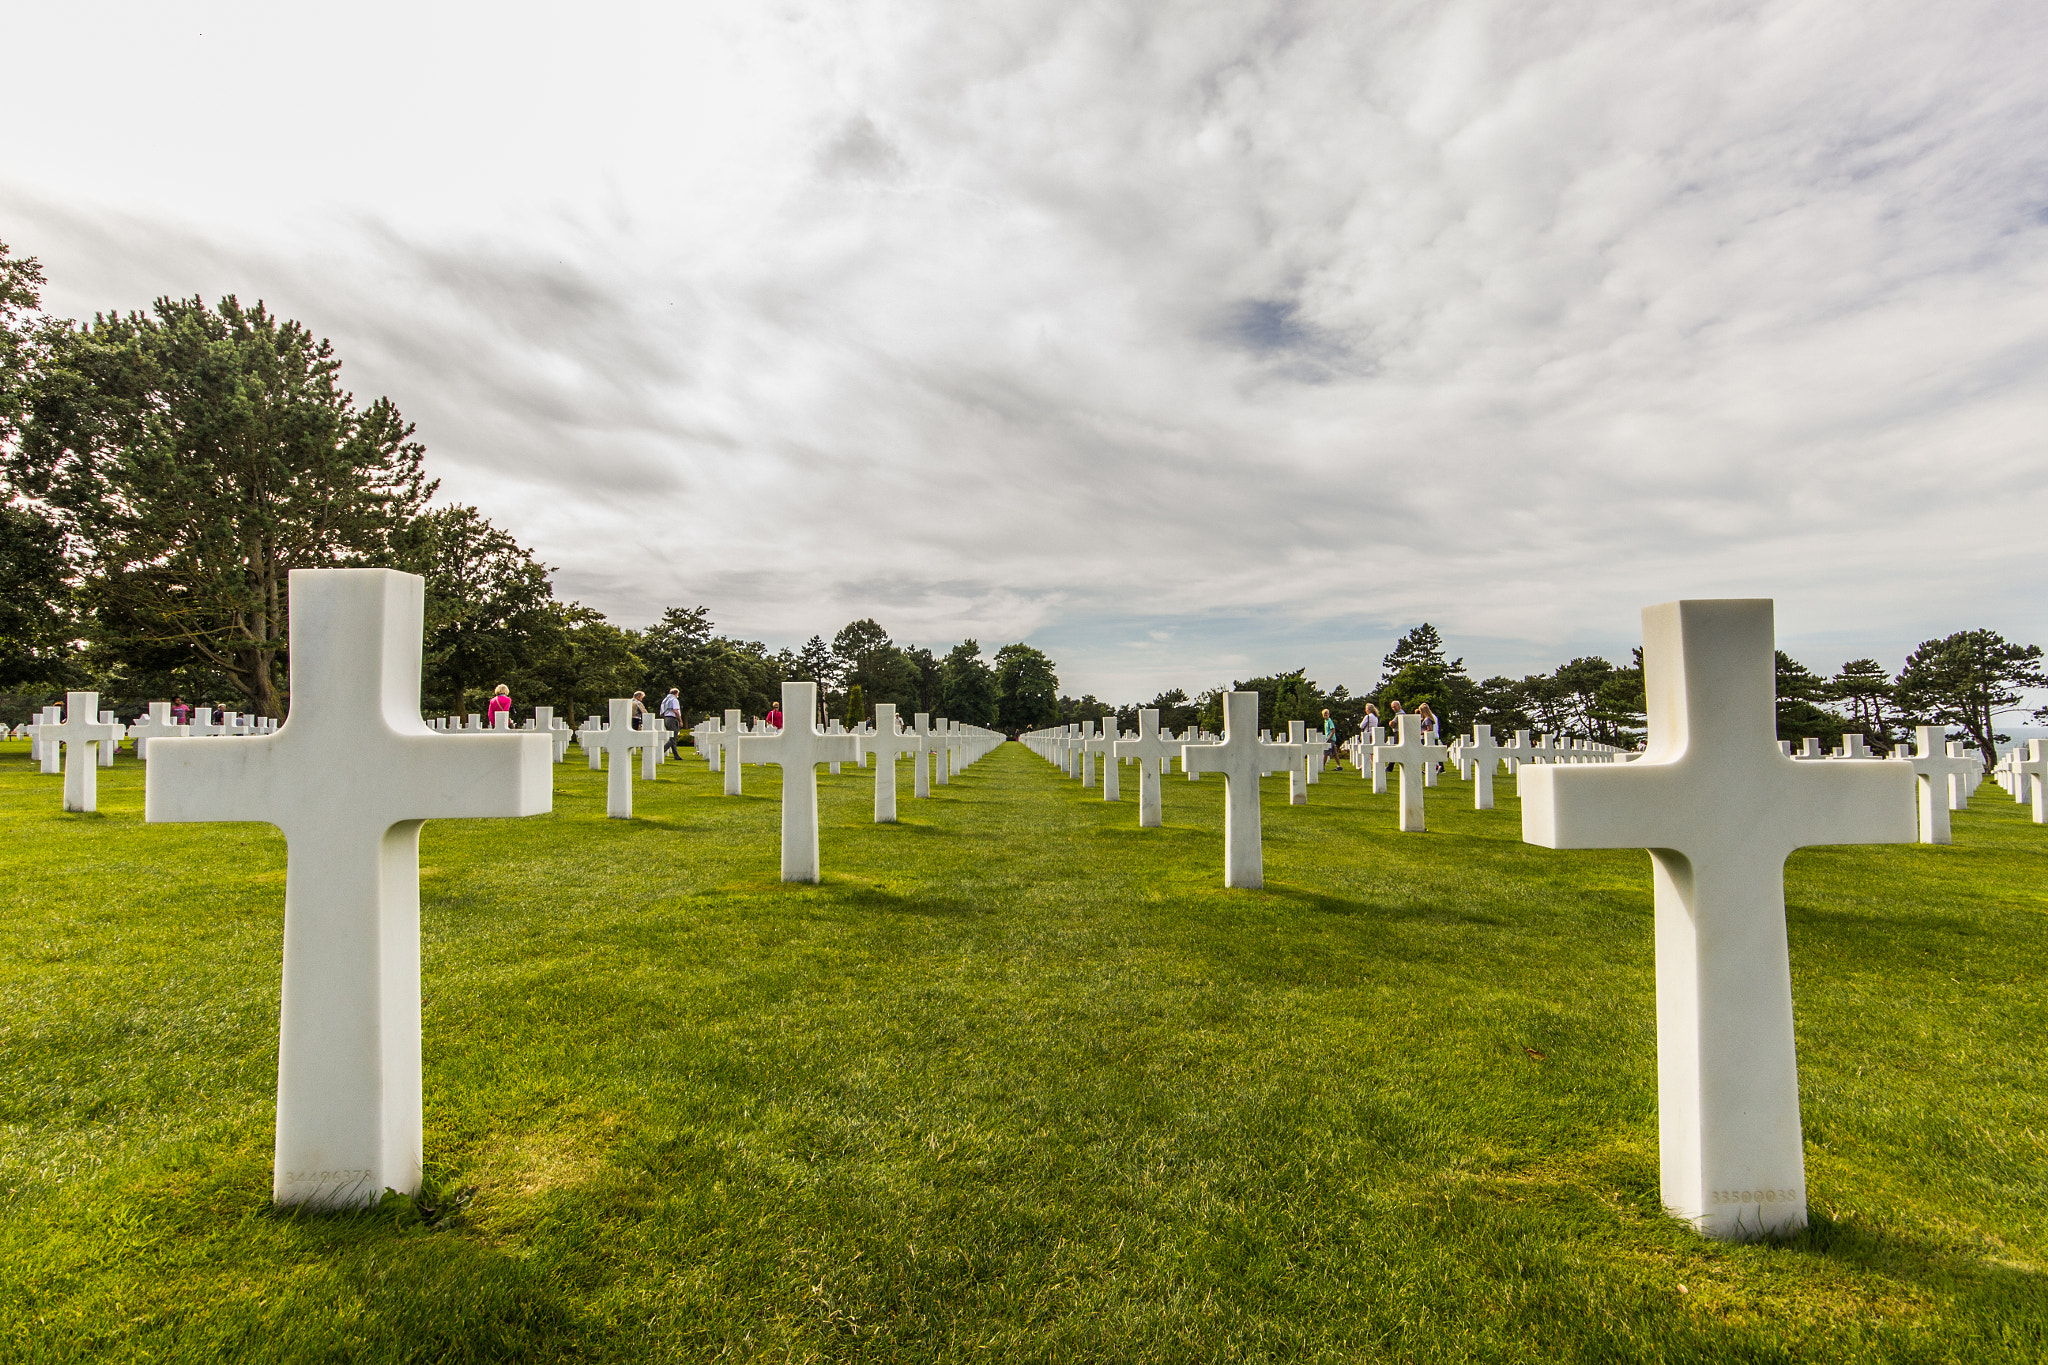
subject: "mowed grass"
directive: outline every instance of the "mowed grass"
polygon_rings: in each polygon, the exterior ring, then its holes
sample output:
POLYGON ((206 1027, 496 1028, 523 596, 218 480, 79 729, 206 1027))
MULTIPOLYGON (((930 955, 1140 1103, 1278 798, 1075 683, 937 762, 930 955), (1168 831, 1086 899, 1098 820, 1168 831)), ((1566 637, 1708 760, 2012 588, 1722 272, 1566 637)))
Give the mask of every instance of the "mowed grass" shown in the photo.
POLYGON ((59 783, 0 747, 0 1353, 17 1360, 477 1360, 2019 1360, 2048 1358, 2048 1102, 2043 1096, 2048 835, 1992 786, 1956 822, 1956 845, 1805 850, 1787 877, 1813 1228, 1780 1245, 1710 1245, 1659 1210, 1650 889, 1644 853, 1557 853, 1522 845, 1511 780, 1489 813, 1454 779, 1430 793, 1428 834, 1397 835, 1393 800, 1344 771, 1290 808, 1282 778, 1267 782, 1265 891, 1221 888, 1221 779, 1165 779, 1166 829, 1137 829, 1134 768, 1115 806, 1011 744, 919 802, 903 769, 900 825, 871 824, 872 773, 821 774, 823 886, 777 882, 778 770, 749 767, 738 799, 691 757, 636 788, 634 821, 605 819, 602 781, 572 749, 547 818, 429 824, 422 839, 427 1193, 358 1215, 294 1216, 269 1205, 284 842, 266 825, 142 825, 140 766, 101 772, 99 815, 62 814, 59 783))

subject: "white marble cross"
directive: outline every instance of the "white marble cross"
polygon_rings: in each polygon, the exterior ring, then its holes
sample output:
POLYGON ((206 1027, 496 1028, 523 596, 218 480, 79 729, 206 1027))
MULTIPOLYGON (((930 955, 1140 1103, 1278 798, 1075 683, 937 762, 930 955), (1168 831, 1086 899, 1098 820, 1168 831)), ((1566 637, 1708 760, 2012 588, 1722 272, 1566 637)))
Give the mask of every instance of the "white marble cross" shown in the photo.
POLYGON ((735 796, 743 794, 742 762, 740 756, 740 748, 746 729, 741 710, 735 708, 725 709, 722 727, 710 732, 715 759, 723 774, 722 790, 724 795, 735 796))
POLYGON ((1624 766, 1536 768, 1522 775, 1524 839, 1552 848, 1645 848, 1651 853, 1654 877, 1662 1198, 1667 1208, 1711 1237, 1742 1238, 1795 1230, 1806 1223, 1806 1199, 1783 884, 1785 859, 1793 849, 1818 844, 1913 841, 1912 768, 1897 762, 1810 762, 1788 759, 1776 749, 1773 603, 1764 599, 1672 601, 1643 611, 1649 744, 1643 756, 1624 766))
POLYGON ((50 771, 60 745, 64 780, 63 810, 76 812, 96 811, 97 770, 100 765, 97 749, 109 747, 114 728, 100 723, 97 692, 67 692, 63 722, 47 722, 39 729, 45 755, 45 771, 50 771))
POLYGON ((820 878, 816 769, 817 763, 858 757, 858 740, 852 735, 827 735, 818 726, 815 682, 786 682, 782 684, 783 729, 776 735, 748 735, 742 742, 742 751, 749 762, 774 764, 782 767, 781 876, 782 881, 817 882, 820 878))
POLYGON ((931 792, 929 756, 939 741, 932 729, 929 713, 914 713, 912 733, 917 737, 918 747, 914 757, 914 775, 913 798, 930 798, 931 792))
MULTIPOLYGON (((1382 773, 1386 764, 1400 765, 1398 829, 1402 832, 1424 832, 1426 815, 1424 793, 1427 775, 1434 772, 1435 764, 1446 752, 1445 746, 1424 742, 1421 717, 1405 712, 1398 716, 1399 743, 1376 745, 1373 757, 1374 764, 1382 773)), ((1384 789, 1382 779, 1374 784, 1376 792, 1384 789)))
POLYGON ((931 733, 935 738, 934 759, 934 779, 938 785, 949 785, 952 772, 952 726, 946 717, 934 717, 931 722, 931 733))
POLYGON ((96 745, 98 767, 112 768, 120 744, 126 736, 127 728, 119 722, 115 712, 101 709, 96 717, 103 732, 100 742, 96 745))
POLYGON ((1139 772, 1139 826, 1144 829, 1162 826, 1161 775, 1166 761, 1181 751, 1180 746, 1158 731, 1159 712, 1155 709, 1144 709, 1139 712, 1136 732, 1133 738, 1116 740, 1114 748, 1115 758, 1136 758, 1139 772))
POLYGON ((1122 737, 1117 727, 1117 719, 1112 715, 1102 718, 1098 734, 1083 739, 1084 762, 1092 768, 1095 755, 1099 753, 1102 758, 1101 786, 1103 800, 1107 802, 1120 801, 1120 782, 1116 747, 1122 737))
POLYGON ((1497 767, 1506 750, 1493 739, 1489 724, 1474 724, 1472 736, 1463 743, 1462 757, 1470 765, 1474 787, 1474 808, 1481 810, 1495 809, 1493 783, 1497 767))
POLYGON ((1968 772, 1976 766, 1973 760, 1957 758, 1943 740, 1943 726, 1918 726, 1916 730, 1916 748, 1909 761, 1916 775, 1917 817, 1920 843, 1952 844, 1952 831, 1950 815, 1955 774, 1968 772))
POLYGON ((386 1189, 417 1193, 422 1163, 418 840, 425 819, 537 815, 552 809, 551 768, 544 739, 523 734, 456 738, 433 734, 419 718, 424 580, 388 569, 294 570, 289 577, 291 710, 288 722, 272 735, 236 743, 194 738, 159 738, 147 768, 145 798, 148 821, 260 821, 277 825, 287 839, 278 1092, 273 1199, 278 1203, 341 1208, 374 1203, 386 1189))
POLYGON ((874 820, 878 823, 894 823, 897 819, 897 761, 906 754, 921 762, 918 736, 900 730, 894 703, 878 703, 875 708, 875 720, 872 732, 859 737, 864 760, 868 754, 875 758, 874 820))
POLYGON ((1222 743, 1183 746, 1182 764, 1191 781, 1207 772, 1219 772, 1225 775, 1225 886, 1255 889, 1263 886, 1263 857, 1260 800, 1260 774, 1281 766, 1270 751, 1277 747, 1258 740, 1259 693, 1234 691, 1223 693, 1225 732, 1222 743))
POLYGON ((1948 787, 1948 793, 1951 811, 1967 809, 1970 797, 1981 783, 1983 776, 1981 764, 1975 759, 1970 757, 1971 745, 1963 742, 1953 742, 1946 745, 1948 755, 1952 758, 1964 760, 1968 766, 1951 772, 1948 787))
POLYGON ((1849 760, 1865 760, 1873 757, 1865 744, 1865 735, 1846 733, 1842 735, 1842 747, 1832 757, 1849 760))
POLYGON ((146 762, 147 743, 149 738, 164 737, 180 737, 186 734, 186 727, 173 722, 171 714, 171 703, 163 701, 154 701, 149 704, 149 713, 146 738, 138 737, 136 747, 138 760, 146 762))
POLYGON ((534 709, 533 729, 548 736, 551 744, 554 762, 558 764, 564 760, 571 734, 566 722, 555 718, 551 707, 539 706, 534 709))
POLYGON ((2016 773, 2022 778, 2025 788, 2031 788, 2032 822, 2038 824, 2048 824, 2048 742, 2038 738, 2028 739, 2024 757, 2020 757, 2015 767, 2016 773))
POLYGON ((1287 769, 1289 776, 1289 801, 1291 805, 1306 805, 1307 772, 1310 761, 1306 724, 1302 719, 1288 722, 1288 737, 1283 746, 1291 751, 1292 761, 1287 769))
POLYGON ((631 819, 633 803, 633 749, 642 748, 654 740, 652 732, 634 729, 632 723, 632 699, 609 698, 610 724, 595 732, 586 727, 582 740, 592 756, 592 767, 597 766, 600 756, 607 761, 607 814, 609 818, 631 819))

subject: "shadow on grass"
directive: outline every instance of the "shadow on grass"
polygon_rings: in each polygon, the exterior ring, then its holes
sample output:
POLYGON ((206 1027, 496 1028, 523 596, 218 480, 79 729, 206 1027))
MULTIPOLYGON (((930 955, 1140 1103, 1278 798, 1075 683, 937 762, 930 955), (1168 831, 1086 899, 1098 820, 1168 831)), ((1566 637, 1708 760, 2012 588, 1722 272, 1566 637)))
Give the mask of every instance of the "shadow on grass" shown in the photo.
POLYGON ((1315 912, 1350 917, 1365 917, 1390 924, 1418 922, 1503 927, 1511 922, 1507 917, 1494 913, 1478 911, 1467 905, 1441 898, 1400 904, 1361 900, 1281 882, 1268 881, 1264 889, 1267 894, 1299 904, 1315 912))
POLYGON ((1994 1263, 1963 1249, 1889 1231, 1873 1229, 1852 1220, 1839 1220, 1817 1211, 1810 1211, 1808 1228, 1795 1235, 1769 1244, 1785 1254, 1823 1258, 1853 1269, 1919 1285, 1931 1291, 2033 1306, 2031 1335, 2036 1341, 2048 1340, 2048 1274, 2022 1266, 1994 1263))

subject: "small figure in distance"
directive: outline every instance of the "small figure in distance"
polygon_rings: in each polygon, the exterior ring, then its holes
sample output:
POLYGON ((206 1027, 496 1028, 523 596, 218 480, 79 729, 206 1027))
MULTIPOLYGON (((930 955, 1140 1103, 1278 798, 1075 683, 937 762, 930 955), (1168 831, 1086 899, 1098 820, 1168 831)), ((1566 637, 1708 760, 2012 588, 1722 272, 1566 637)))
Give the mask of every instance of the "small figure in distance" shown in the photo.
POLYGON ((501 712, 507 715, 507 725, 510 726, 510 714, 513 708, 507 685, 499 684, 487 704, 484 719, 485 730, 494 730, 497 726, 497 717, 501 712))
POLYGON ((1330 710, 1326 708, 1322 712, 1322 728, 1326 759, 1333 768, 1341 770, 1341 750, 1338 746, 1337 735, 1337 727, 1330 710))
POLYGON ((661 724, 669 733, 666 743, 666 751, 672 757, 676 756, 680 737, 680 719, 681 711, 679 688, 671 687, 659 705, 661 724))
POLYGON ((193 712, 192 706, 184 701, 182 696, 174 694, 171 702, 170 713, 173 724, 185 725, 190 723, 193 712))
POLYGON ((649 729, 648 719, 649 713, 644 700, 645 695, 644 691, 635 691, 632 696, 631 718, 634 729, 649 729))

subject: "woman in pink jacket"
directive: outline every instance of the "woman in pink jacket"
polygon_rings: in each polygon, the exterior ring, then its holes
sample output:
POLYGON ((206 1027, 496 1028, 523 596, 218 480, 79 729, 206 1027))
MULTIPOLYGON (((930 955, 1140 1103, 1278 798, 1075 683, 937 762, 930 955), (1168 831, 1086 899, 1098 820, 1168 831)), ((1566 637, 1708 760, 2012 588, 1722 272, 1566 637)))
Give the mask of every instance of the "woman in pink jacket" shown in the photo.
POLYGON ((507 685, 497 685, 494 695, 487 704, 484 720, 486 730, 496 729, 498 725, 497 718, 500 713, 505 713, 507 729, 511 726, 512 703, 507 685))

